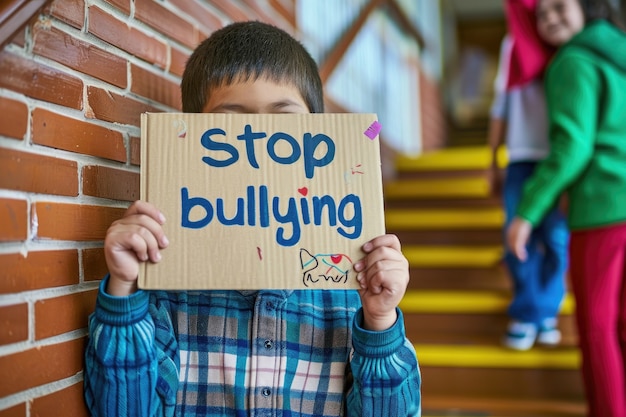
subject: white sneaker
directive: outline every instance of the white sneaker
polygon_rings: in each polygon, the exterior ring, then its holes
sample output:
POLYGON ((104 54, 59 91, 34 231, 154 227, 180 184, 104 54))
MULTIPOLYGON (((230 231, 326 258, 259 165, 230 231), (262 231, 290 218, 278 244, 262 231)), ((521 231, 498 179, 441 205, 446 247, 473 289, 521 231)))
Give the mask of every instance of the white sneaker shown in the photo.
POLYGON ((560 330, 557 327, 557 323, 558 323, 556 318, 548 318, 543 321, 539 329, 537 339, 537 343, 548 346, 555 346, 559 344, 562 338, 560 330))
POLYGON ((511 321, 508 326, 506 334, 502 343, 507 347, 515 350, 524 351, 530 349, 534 344, 537 337, 537 326, 531 323, 515 321, 511 321))

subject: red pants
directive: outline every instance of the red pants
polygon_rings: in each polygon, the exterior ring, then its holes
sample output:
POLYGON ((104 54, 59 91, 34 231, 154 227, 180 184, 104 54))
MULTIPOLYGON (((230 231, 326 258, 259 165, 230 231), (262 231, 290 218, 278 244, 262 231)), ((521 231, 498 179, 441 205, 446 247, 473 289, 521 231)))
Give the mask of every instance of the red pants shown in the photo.
POLYGON ((572 232, 570 243, 570 272, 576 303, 576 315, 583 363, 582 370, 586 393, 589 405, 589 417, 626 417, 626 228, 626 224, 619 224, 610 227, 572 232))

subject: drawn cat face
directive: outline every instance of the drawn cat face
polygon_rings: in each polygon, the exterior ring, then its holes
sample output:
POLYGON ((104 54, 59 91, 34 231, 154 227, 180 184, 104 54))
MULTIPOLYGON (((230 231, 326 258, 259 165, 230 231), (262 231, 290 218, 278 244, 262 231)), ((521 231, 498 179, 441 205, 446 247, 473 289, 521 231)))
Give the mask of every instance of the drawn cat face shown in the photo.
POLYGON ((321 281, 322 282, 328 281, 339 284, 347 282, 349 274, 352 269, 352 261, 347 255, 341 254, 317 254, 313 255, 303 247, 300 251, 300 259, 303 272, 303 284, 307 287, 314 285, 321 281))

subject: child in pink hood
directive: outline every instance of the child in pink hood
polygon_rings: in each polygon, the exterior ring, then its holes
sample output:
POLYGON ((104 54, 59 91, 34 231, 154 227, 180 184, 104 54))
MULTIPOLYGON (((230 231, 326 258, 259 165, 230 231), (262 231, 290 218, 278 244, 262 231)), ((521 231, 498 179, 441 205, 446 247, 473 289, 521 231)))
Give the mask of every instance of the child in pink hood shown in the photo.
MULTIPOLYGON (((549 150, 547 115, 542 77, 553 50, 539 38, 536 27, 535 10, 537 0, 506 0, 505 7, 509 32, 502 43, 498 74, 495 84, 496 95, 492 105, 489 143, 492 150, 491 180, 493 193, 502 193, 507 228, 514 217, 526 179, 532 175, 538 163, 548 156, 549 150), (497 160, 497 149, 505 143, 509 162, 501 188, 497 160)), ((513 296, 508 312, 510 320, 503 342, 505 346, 517 350, 529 350, 536 342, 545 345, 555 345, 560 342, 561 334, 557 326, 557 317, 565 292, 565 276, 568 262, 567 249, 569 235, 564 216, 555 205, 536 229, 528 243, 528 259, 523 263, 508 250, 505 254, 505 262, 513 283, 513 296)))

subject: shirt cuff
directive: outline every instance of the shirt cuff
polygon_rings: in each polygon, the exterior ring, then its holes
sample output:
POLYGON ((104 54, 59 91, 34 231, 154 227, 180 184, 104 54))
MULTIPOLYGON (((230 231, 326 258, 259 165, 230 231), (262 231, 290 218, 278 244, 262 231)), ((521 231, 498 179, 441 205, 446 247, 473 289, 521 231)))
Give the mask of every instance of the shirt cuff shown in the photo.
POLYGON ((363 311, 361 307, 355 315, 353 326, 353 346, 356 352, 365 357, 385 357, 396 353, 405 342, 405 332, 403 315, 400 309, 396 307, 397 317, 395 324, 388 329, 383 331, 373 331, 367 330, 362 327, 363 319, 363 311))
POLYGON ((149 293, 145 291, 140 290, 128 296, 120 297, 107 294, 106 290, 109 278, 108 274, 100 283, 96 304, 95 316, 100 322, 115 326, 128 326, 144 319, 148 313, 149 299, 149 293))

